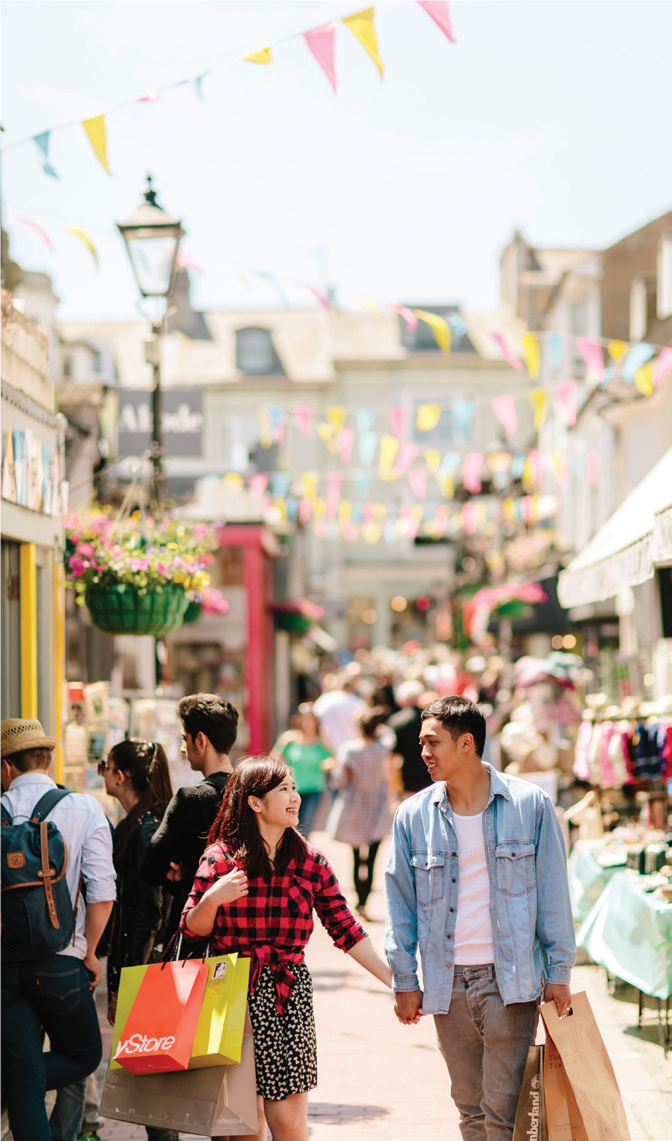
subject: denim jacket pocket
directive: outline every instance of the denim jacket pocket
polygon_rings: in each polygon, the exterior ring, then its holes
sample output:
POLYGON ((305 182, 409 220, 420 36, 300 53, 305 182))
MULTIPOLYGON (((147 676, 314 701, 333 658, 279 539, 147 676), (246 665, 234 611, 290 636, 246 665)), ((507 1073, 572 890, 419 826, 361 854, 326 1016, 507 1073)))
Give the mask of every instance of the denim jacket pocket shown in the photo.
POLYGON ((497 890, 506 894, 514 896, 526 895, 534 890, 536 881, 535 856, 535 847, 533 843, 514 841, 497 845, 495 852, 496 886, 497 890))
POLYGON ((411 863, 414 873, 416 896, 418 903, 422 906, 428 906, 437 900, 443 898, 445 891, 444 868, 445 864, 445 855, 439 854, 418 853, 411 856, 411 863))

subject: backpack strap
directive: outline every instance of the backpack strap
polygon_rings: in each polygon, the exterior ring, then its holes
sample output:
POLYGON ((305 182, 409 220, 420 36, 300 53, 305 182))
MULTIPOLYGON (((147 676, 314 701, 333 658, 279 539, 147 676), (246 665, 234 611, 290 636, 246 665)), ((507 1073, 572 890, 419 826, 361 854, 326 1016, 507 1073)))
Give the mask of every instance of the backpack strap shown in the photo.
POLYGON ((2 825, 11 825, 13 819, 6 806, 3 802, 0 806, 0 813, 1 817, 2 825))
POLYGON ((35 823, 39 823, 45 819, 53 809, 65 796, 69 795, 71 790, 66 789, 56 788, 45 793, 35 806, 31 816, 31 821, 35 823))
POLYGON ((53 884, 59 880, 65 872, 67 865, 67 846, 64 839, 65 858, 63 868, 59 876, 55 876, 55 870, 50 866, 47 831, 47 823, 43 819, 40 823, 41 869, 36 873, 43 883, 50 922, 55 929, 59 929, 60 925, 53 893, 53 884))

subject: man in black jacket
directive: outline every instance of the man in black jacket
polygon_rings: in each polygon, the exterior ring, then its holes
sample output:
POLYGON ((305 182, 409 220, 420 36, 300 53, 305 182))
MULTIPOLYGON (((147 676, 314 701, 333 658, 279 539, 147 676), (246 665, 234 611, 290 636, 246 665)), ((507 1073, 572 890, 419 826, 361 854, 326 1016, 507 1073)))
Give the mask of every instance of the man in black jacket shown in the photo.
POLYGON ((203 773, 204 779, 198 785, 178 789, 169 804, 161 824, 148 845, 140 873, 150 882, 167 887, 174 896, 166 937, 170 938, 177 929, 182 910, 190 892, 201 857, 207 842, 207 835, 216 817, 232 768, 229 754, 236 738, 239 713, 229 701, 212 694, 200 693, 183 697, 178 704, 177 711, 182 723, 182 750, 194 771, 203 773))

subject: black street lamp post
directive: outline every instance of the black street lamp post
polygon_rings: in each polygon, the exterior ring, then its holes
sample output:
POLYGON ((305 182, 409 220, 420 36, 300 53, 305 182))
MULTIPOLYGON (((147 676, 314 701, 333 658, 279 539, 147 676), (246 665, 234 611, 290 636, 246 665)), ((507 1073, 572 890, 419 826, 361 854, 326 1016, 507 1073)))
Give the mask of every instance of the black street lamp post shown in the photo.
POLYGON ((151 320, 153 338, 147 358, 153 369, 152 408, 152 438, 151 458, 153 469, 153 494, 157 506, 165 501, 163 461, 161 376, 161 338, 170 295, 173 289, 179 245, 184 232, 180 221, 166 213, 157 203, 151 178, 148 174, 143 204, 129 218, 116 224, 124 240, 139 290, 143 298, 164 301, 160 318, 151 320))

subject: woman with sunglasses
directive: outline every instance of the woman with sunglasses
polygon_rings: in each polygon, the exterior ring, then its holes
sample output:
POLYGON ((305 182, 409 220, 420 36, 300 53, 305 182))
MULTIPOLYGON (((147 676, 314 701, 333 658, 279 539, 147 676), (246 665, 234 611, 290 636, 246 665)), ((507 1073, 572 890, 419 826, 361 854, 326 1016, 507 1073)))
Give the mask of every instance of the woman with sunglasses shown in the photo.
MULTIPOLYGON (((151 884, 139 874, 145 851, 161 820, 172 795, 172 790, 166 754, 160 744, 133 738, 121 741, 110 750, 107 759, 99 764, 98 771, 103 776, 106 792, 120 802, 127 813, 114 830, 113 856, 117 879, 117 897, 107 929, 108 1022, 114 1024, 120 975, 123 967, 139 965, 159 960, 156 950, 169 914, 172 899, 162 888, 151 884)), ((146 1126, 149 1141, 178 1141, 178 1132, 146 1126)))
POLYGON ((305 947, 313 929, 313 908, 336 945, 387 986, 391 986, 391 972, 348 907, 330 865, 323 854, 307 843, 297 828, 300 800, 289 765, 281 758, 249 757, 238 763, 229 782, 181 920, 181 929, 187 938, 208 938, 212 955, 235 951, 251 959, 249 1008, 254 1034, 257 1086, 274 1141, 308 1141, 308 1091, 317 1085, 316 1045, 311 978, 304 961, 305 947))

